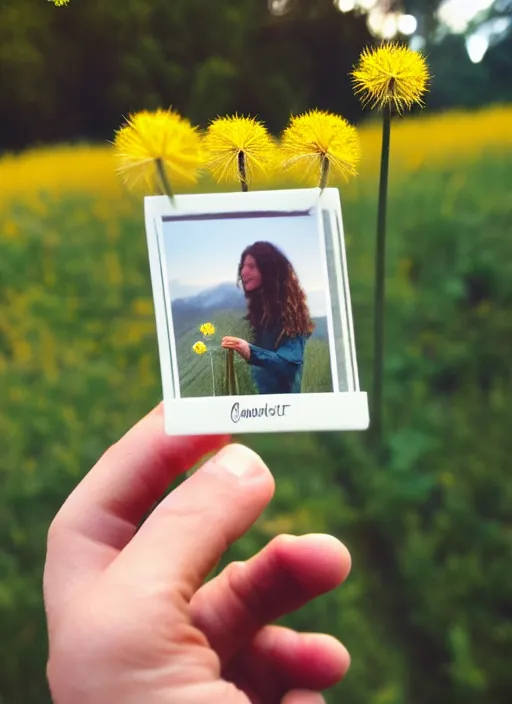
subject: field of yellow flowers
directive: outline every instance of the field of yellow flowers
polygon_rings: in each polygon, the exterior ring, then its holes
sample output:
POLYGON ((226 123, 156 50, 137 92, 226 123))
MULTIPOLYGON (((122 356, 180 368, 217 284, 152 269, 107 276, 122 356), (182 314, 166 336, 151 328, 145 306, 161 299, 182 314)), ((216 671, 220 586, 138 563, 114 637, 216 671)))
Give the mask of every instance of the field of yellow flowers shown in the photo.
MULTIPOLYGON (((512 110, 508 105, 484 110, 475 113, 455 112, 431 116, 427 114, 399 121, 393 125, 392 150, 394 167, 403 177, 420 169, 436 168, 453 162, 460 163, 477 160, 487 155, 512 149, 512 136, 509 126, 512 110)), ((72 194, 97 196, 100 210, 101 203, 107 200, 110 208, 112 201, 123 200, 122 211, 126 209, 126 194, 121 192, 114 170, 111 146, 93 146, 85 145, 31 150, 19 156, 3 156, 0 161, 0 202, 3 206, 21 198, 32 202, 37 211, 40 206, 38 196, 43 192, 58 197, 72 194)), ((381 136, 379 124, 371 124, 361 130, 362 150, 361 177, 347 186, 347 196, 351 195, 361 185, 376 178, 381 136)), ((13 232, 13 222, 9 225, 3 222, 3 236, 13 232)))
MULTIPOLYGON (((0 620, 11 637, 0 644, 0 701, 10 703, 43 703, 46 638, 39 591, 47 525, 67 494, 108 445, 162 397, 141 200, 121 190, 109 145, 44 148, 0 159, 0 479, 0 620)), ((376 510, 372 490, 384 501, 394 501, 407 486, 407 512, 400 503, 385 514, 410 519, 409 529, 397 528, 397 535, 406 536, 399 559, 422 555, 404 566, 405 574, 420 573, 433 543, 422 539, 421 523, 414 520, 415 492, 427 491, 427 484, 414 485, 405 468, 419 465, 440 493, 480 486, 482 472, 498 487, 506 484, 504 452, 510 458, 510 399, 512 242, 512 106, 502 106, 471 113, 459 112, 406 118, 393 124, 390 181, 386 385, 387 425, 392 437, 388 485, 366 474, 367 515, 376 510)), ((242 556, 278 530, 350 532, 356 511, 349 498, 326 489, 331 464, 323 440, 306 435, 295 437, 246 439, 277 469, 278 487, 275 504, 260 523, 259 532, 238 548, 242 556)), ((363 157, 358 178, 341 185, 362 388, 370 389, 374 238, 380 137, 380 124, 368 124, 361 129, 363 157)), ((379 627, 371 624, 362 606, 367 594, 364 578, 356 576, 347 587, 341 612, 333 601, 306 615, 303 627, 343 629, 349 639, 356 668, 344 691, 348 701, 402 704, 401 666, 392 650, 379 648, 379 627)), ((457 577, 447 572, 444 596, 447 610, 457 577)), ((462 608, 454 591, 453 609, 462 608)), ((460 530, 454 518, 451 535, 460 530)), ((213 187, 205 180, 200 189, 213 187)))

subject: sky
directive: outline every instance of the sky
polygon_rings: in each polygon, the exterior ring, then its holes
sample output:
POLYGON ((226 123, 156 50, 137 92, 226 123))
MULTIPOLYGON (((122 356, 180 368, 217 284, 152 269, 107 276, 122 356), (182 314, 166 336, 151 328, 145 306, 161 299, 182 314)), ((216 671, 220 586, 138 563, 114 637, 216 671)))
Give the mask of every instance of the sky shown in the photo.
MULTIPOLYGON (((356 8, 360 8, 368 12, 368 25, 372 33, 385 39, 391 39, 395 37, 398 31, 407 36, 414 35, 411 42, 411 47, 415 50, 424 48, 424 38, 416 34, 420 18, 410 14, 404 14, 400 12, 389 12, 387 0, 334 0, 341 12, 350 12, 356 8)), ((441 24, 451 32, 456 33, 464 33, 479 13, 492 7, 494 0, 444 0, 439 7, 438 16, 441 24)), ((469 57, 476 64, 482 60, 491 43, 501 36, 508 28, 511 21, 507 18, 498 18, 497 20, 483 23, 468 39, 466 44, 469 57)))
MULTIPOLYGON (((494 0, 444 0, 440 7, 439 14, 440 20, 454 32, 464 31, 468 24, 478 12, 488 9, 493 4, 494 0)), ((348 12, 353 10, 358 7, 375 14, 381 13, 385 4, 378 0, 336 0, 336 4, 342 12, 348 12)))
MULTIPOLYGON (((291 217, 243 218, 220 220, 163 222, 163 230, 168 274, 172 300, 197 293, 202 290, 227 282, 236 283, 238 263, 242 252, 247 245, 259 240, 266 240, 276 245, 290 260, 308 297, 313 294, 316 309, 327 287, 323 272, 319 236, 316 216, 289 216, 291 217)), ((322 311, 315 310, 316 315, 325 314, 325 305, 322 311)))
POLYGON ((462 32, 466 29, 468 25, 478 12, 489 9, 492 5, 494 0, 447 0, 441 5, 439 13, 440 19, 455 32, 462 32))

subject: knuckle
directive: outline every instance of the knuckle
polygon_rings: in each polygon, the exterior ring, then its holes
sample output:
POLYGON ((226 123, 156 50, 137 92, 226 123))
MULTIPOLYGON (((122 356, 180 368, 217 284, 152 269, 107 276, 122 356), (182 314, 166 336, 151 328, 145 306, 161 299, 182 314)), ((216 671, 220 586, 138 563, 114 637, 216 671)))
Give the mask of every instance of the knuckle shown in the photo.
POLYGON ((290 540, 295 538, 291 534, 285 533, 281 533, 273 538, 270 543, 270 545, 276 552, 280 552, 283 548, 289 544, 290 540))
POLYGON ((274 600, 271 593, 264 581, 256 581, 251 575, 251 571, 248 567, 247 563, 241 562, 234 562, 229 565, 227 572, 227 579, 230 590, 233 596, 245 612, 257 621, 271 617, 274 611, 274 600))
POLYGON ((50 523, 47 533, 46 543, 47 545, 47 551, 49 551, 55 543, 59 541, 64 531, 64 521, 62 517, 62 513, 60 510, 50 523))

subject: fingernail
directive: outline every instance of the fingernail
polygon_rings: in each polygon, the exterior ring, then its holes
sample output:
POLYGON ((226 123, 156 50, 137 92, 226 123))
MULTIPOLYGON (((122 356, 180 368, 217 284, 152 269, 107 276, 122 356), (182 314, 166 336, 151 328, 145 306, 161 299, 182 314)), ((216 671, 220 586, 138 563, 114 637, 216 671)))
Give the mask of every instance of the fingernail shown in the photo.
POLYGON ((202 471, 213 474, 222 475, 226 474, 245 479, 251 479, 263 475, 269 471, 265 464, 258 454, 247 447, 239 444, 230 444, 223 448, 203 466, 202 471))

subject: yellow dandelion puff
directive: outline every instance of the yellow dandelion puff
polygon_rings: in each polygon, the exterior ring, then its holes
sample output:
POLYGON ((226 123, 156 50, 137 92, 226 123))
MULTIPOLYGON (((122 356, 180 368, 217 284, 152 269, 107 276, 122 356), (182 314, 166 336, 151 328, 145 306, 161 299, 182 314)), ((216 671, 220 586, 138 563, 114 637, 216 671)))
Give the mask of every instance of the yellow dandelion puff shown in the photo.
POLYGON ((207 352, 207 348, 203 341, 199 341, 194 344, 192 348, 193 350, 197 355, 201 355, 207 352))
POLYGON ((200 327, 200 332, 205 336, 211 336, 215 334, 216 330, 215 326, 212 323, 208 322, 203 324, 200 327))
POLYGON ((130 116, 127 122, 116 134, 114 144, 115 154, 118 164, 117 171, 128 187, 134 189, 141 186, 152 191, 157 190, 158 186, 172 198, 174 183, 193 184, 198 181, 198 171, 201 160, 201 142, 199 132, 188 120, 171 110, 158 109, 154 112, 144 111, 130 116))
POLYGON ((425 58, 419 53, 393 42, 387 42, 376 48, 366 49, 362 52, 359 62, 352 75, 356 91, 360 96, 364 105, 382 109, 383 123, 380 176, 379 186, 376 247, 374 312, 373 389, 371 414, 372 418, 372 432, 375 445, 379 451, 382 438, 382 414, 384 351, 385 273, 386 253, 387 203, 390 151, 390 139, 393 107, 399 115, 416 104, 423 106, 423 95, 427 91, 430 74, 425 58))
POLYGON ((361 98, 364 105, 369 105, 373 108, 393 107, 400 114, 417 104, 423 106, 423 97, 427 90, 430 79, 430 75, 426 60, 421 53, 413 51, 409 48, 393 42, 388 42, 376 48, 366 48, 361 55, 359 63, 352 74, 356 92, 361 98))
POLYGON ((315 179, 322 189, 326 187, 331 170, 346 179, 357 174, 357 166, 360 159, 360 144, 357 130, 342 117, 324 111, 312 110, 307 113, 293 117, 282 135, 281 150, 283 157, 283 167, 307 180, 315 179))
POLYGON ((228 182, 239 181, 243 190, 247 192, 249 183, 252 179, 267 176, 275 165, 276 145, 263 123, 253 118, 235 115, 235 116, 218 118, 211 122, 203 139, 203 144, 205 163, 217 182, 228 182))

